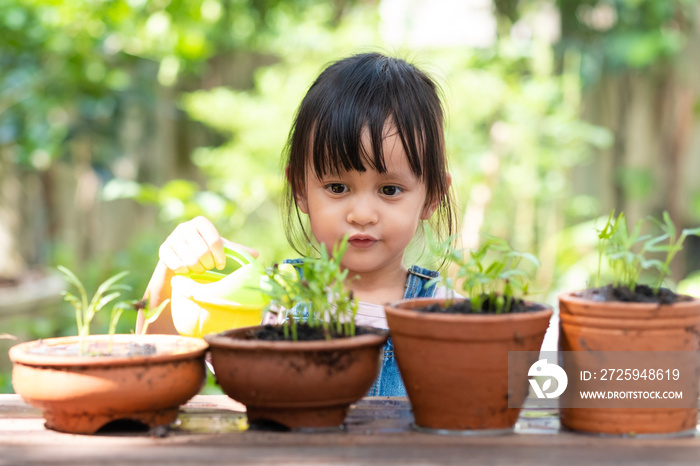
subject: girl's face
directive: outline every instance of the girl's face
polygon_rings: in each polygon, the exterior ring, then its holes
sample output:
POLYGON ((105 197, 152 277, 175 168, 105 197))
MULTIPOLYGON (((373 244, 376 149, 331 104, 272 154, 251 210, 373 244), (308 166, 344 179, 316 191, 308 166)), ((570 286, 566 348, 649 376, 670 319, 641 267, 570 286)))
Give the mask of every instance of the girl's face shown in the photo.
MULTIPOLYGON (((319 243, 324 243, 329 250, 345 236, 349 235, 349 245, 342 262, 342 266, 354 273, 394 272, 399 268, 404 268, 403 261, 404 252, 417 229, 419 221, 430 217, 437 206, 426 206, 426 187, 411 171, 400 137, 396 131, 388 126, 383 143, 383 151, 387 172, 380 173, 368 166, 365 172, 353 171, 341 172, 337 175, 329 174, 319 179, 312 168, 307 169, 305 196, 296 199, 300 210, 309 215, 312 233, 319 243)), ((369 135, 365 130, 362 139, 363 145, 368 152, 371 147, 369 135)))

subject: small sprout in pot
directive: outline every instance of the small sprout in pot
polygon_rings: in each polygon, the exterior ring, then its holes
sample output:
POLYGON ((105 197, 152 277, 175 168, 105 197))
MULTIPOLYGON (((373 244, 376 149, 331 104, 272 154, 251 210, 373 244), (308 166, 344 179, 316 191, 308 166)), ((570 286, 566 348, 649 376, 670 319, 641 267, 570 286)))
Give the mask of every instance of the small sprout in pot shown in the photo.
POLYGON ((624 212, 617 215, 612 211, 602 229, 598 231, 598 269, 594 281, 595 287, 602 287, 604 258, 608 267, 610 276, 609 280, 613 287, 625 287, 633 293, 642 285, 642 273, 651 272, 656 275, 649 285, 654 295, 659 295, 666 278, 670 273, 670 265, 675 257, 682 249, 685 239, 691 235, 700 235, 700 228, 677 230, 668 212, 663 212, 663 221, 650 217, 637 221, 633 228, 629 230, 624 212), (648 222, 657 228, 658 233, 643 233, 648 222), (655 253, 657 257, 649 257, 655 253))
POLYGON ((319 258, 310 257, 311 250, 296 268, 290 264, 275 265, 266 271, 268 279, 262 291, 272 299, 267 309, 273 312, 284 311, 286 318, 284 324, 285 337, 297 341, 297 325, 304 320, 312 328, 321 328, 326 339, 336 336, 355 336, 355 320, 358 304, 347 284, 348 278, 348 270, 341 267, 341 260, 348 246, 348 240, 346 236, 329 254, 324 245, 321 245, 319 258))
POLYGON ((468 305, 472 313, 493 313, 497 314, 514 312, 523 307, 522 298, 529 293, 529 273, 522 266, 523 260, 535 268, 539 266, 539 261, 534 255, 513 250, 505 240, 489 235, 484 235, 485 239, 479 247, 468 252, 454 247, 455 236, 448 238, 445 242, 437 243, 431 239, 429 243, 433 253, 442 253, 447 260, 456 266, 455 274, 436 277, 427 283, 426 288, 440 282, 447 288, 447 308, 453 304, 455 293, 458 288, 470 299, 468 305))
MULTIPOLYGON (((80 339, 80 355, 85 354, 86 350, 84 347, 84 337, 89 336, 90 330, 90 324, 95 315, 108 304, 114 301, 121 296, 121 291, 132 289, 127 285, 118 283, 128 272, 124 271, 112 276, 99 285, 91 300, 88 296, 85 287, 75 274, 65 267, 58 265, 58 270, 65 276, 69 283, 73 285, 77 288, 79 297, 67 291, 63 291, 64 299, 74 306, 77 326, 80 339)), ((116 329, 116 322, 122 311, 114 309, 122 306, 117 305, 113 308, 110 326, 110 330, 116 329)))

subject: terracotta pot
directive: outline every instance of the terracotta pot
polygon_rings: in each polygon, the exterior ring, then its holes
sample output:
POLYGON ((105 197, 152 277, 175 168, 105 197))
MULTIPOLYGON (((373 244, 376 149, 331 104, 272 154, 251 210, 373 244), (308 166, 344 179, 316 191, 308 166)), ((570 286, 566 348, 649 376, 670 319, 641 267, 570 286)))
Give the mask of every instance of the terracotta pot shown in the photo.
POLYGON ((365 396, 379 373, 380 353, 387 339, 387 332, 372 328, 375 333, 326 341, 265 341, 245 339, 244 334, 255 327, 229 330, 220 334, 208 335, 204 338, 210 345, 212 362, 218 383, 227 395, 246 406, 249 424, 270 421, 292 428, 334 427, 343 423, 350 404, 365 396))
MULTIPOLYGON (((700 299, 669 305, 591 301, 577 296, 577 291, 559 295, 560 334, 559 339, 559 351, 650 351, 681 351, 696 352, 700 347, 700 299)), ((616 434, 656 434, 680 432, 695 429, 697 422, 697 407, 689 408, 560 408, 560 419, 562 426, 575 430, 595 433, 616 434)), ((576 390, 576 380, 570 380, 570 389, 576 390)), ((606 361, 599 361, 601 367, 606 367, 606 361)))
POLYGON ((530 362, 524 359, 522 367, 510 369, 522 374, 523 386, 508 393, 508 351, 539 351, 552 313, 551 309, 522 313, 497 315, 425 313, 413 310, 436 303, 444 306, 443 299, 410 299, 387 304, 385 310, 394 345, 397 363, 413 408, 416 424, 419 428, 451 431, 486 430, 493 432, 512 429, 518 417, 521 405, 527 394, 527 374, 530 362))
MULTIPOLYGON (((113 335, 114 348, 133 342, 154 344, 158 350, 153 354, 130 356, 93 356, 51 355, 51 349, 61 346, 78 344, 79 337, 52 338, 19 344, 10 349, 9 356, 13 363, 13 389, 28 403, 42 410, 48 428, 68 433, 92 434, 108 423, 116 420, 127 419, 138 421, 151 427, 170 424, 178 417, 178 407, 199 392, 205 380, 204 355, 208 345, 200 339, 169 335, 113 335)), ((85 336, 85 344, 105 346, 110 337, 105 335, 85 336)))

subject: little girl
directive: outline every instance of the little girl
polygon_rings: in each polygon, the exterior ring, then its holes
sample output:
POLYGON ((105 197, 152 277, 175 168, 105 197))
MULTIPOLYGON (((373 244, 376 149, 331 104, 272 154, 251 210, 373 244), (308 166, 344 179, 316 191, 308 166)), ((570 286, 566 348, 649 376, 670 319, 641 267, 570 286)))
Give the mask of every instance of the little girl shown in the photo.
MULTIPOLYGON (((415 266, 408 268, 403 263, 405 251, 423 221, 431 220, 438 236, 443 238, 453 234, 455 228, 450 191, 451 178, 447 171, 443 127, 443 112, 436 84, 424 73, 405 61, 375 53, 368 53, 349 57, 332 64, 319 75, 302 101, 291 130, 286 156, 286 194, 285 229, 288 240, 297 252, 305 251, 308 243, 332 246, 348 234, 349 245, 341 264, 354 279, 348 284, 360 301, 356 324, 387 328, 383 303, 405 298, 445 296, 445 289, 423 286, 438 273, 415 266)), ((170 296, 170 280, 174 274, 192 271, 199 274, 207 269, 224 267, 223 239, 208 219, 198 217, 177 227, 159 249, 160 260, 146 291, 153 307, 170 296)), ((389 342, 385 349, 382 370, 368 396, 407 396, 389 342)), ((169 311, 167 307, 157 322, 149 326, 150 332, 175 333, 169 311)))

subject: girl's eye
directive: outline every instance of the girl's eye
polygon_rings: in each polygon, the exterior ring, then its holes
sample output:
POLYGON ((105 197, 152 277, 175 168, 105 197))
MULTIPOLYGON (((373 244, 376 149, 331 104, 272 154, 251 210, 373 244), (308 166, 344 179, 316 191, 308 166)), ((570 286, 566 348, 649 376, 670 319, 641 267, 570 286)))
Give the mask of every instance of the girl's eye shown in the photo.
POLYGON ((347 187, 343 184, 339 183, 331 183, 326 186, 326 189, 335 194, 341 194, 345 192, 347 187))
POLYGON ((388 185, 390 186, 384 186, 381 188, 381 192, 383 195, 390 196, 395 196, 402 192, 402 189, 396 186, 394 186, 388 185))

